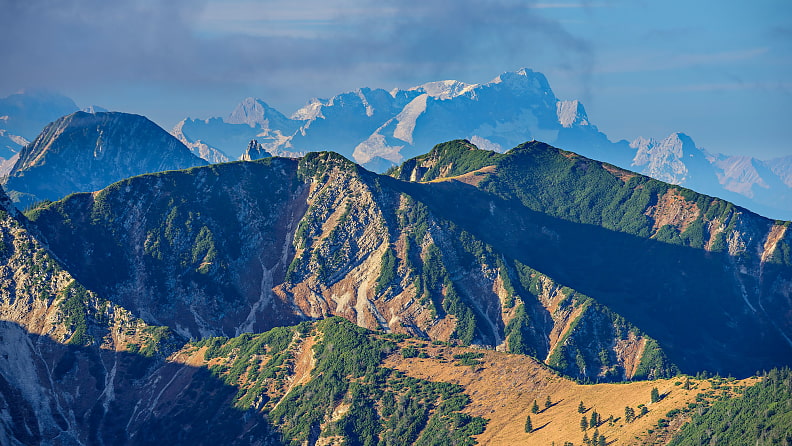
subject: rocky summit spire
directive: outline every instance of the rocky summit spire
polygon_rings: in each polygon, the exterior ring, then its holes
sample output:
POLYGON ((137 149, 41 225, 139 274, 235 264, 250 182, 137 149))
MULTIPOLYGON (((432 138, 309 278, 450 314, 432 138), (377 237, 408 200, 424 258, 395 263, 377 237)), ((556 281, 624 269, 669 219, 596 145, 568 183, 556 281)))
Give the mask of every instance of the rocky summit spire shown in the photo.
POLYGON ((253 139, 249 143, 247 148, 241 159, 245 161, 250 161, 273 156, 268 152, 267 152, 257 140, 253 139))

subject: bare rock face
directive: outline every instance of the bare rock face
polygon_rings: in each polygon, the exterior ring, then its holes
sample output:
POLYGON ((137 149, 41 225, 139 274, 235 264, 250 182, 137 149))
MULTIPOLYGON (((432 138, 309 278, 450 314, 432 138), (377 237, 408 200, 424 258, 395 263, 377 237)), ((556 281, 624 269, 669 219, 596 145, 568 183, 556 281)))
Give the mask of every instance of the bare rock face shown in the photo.
POLYGON ((192 154, 184 145, 145 117, 117 112, 102 112, 94 113, 76 112, 52 123, 31 143, 22 150, 4 186, 11 198, 26 205, 41 200, 57 200, 71 193, 97 191, 119 180, 140 174, 186 168, 207 163, 192 154))
POLYGON ((251 140, 245 153, 241 156, 241 160, 246 161, 251 161, 272 156, 269 152, 267 152, 257 140, 251 140))

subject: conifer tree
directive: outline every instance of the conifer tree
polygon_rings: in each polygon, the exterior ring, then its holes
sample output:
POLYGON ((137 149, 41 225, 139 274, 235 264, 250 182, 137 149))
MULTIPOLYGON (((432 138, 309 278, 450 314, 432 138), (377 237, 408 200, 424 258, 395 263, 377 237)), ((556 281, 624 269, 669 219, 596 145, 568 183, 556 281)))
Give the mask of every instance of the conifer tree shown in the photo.
POLYGON ((660 399, 660 397, 658 389, 655 387, 653 387, 651 391, 651 396, 650 394, 651 402, 651 403, 655 403, 659 401, 660 399))
POLYGON ((606 446, 607 444, 606 439, 604 435, 600 435, 598 439, 598 441, 597 446, 606 446))
POLYGON ((593 428, 597 427, 599 423, 599 416, 597 412, 593 410, 591 415, 590 422, 590 427, 593 428))
POLYGON ((582 401, 580 401, 578 408, 578 412, 581 413, 585 413, 585 407, 582 401))
POLYGON ((547 409, 552 406, 552 404, 550 396, 548 395, 544 404, 545 409, 547 409))
POLYGON ((582 431, 586 431, 588 428, 588 422, 586 416, 584 415, 581 420, 580 422, 580 426, 582 431))
POLYGON ((625 419, 628 423, 633 421, 635 417, 635 413, 633 408, 629 406, 625 406, 625 419))
POLYGON ((531 433, 533 430, 531 417, 529 416, 526 417, 525 426, 525 432, 527 433, 531 433))
POLYGON ((531 410, 531 412, 535 414, 539 413, 539 408, 538 404, 536 400, 534 400, 533 403, 531 410))

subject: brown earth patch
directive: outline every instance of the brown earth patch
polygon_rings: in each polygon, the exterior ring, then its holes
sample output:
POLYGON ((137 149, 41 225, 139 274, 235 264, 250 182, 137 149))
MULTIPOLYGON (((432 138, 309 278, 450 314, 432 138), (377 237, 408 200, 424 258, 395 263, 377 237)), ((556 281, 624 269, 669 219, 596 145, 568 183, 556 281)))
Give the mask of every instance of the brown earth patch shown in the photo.
POLYGON ((766 262, 769 257, 774 253, 778 242, 783 238, 787 230, 787 226, 780 224, 775 224, 771 229, 765 242, 761 256, 761 261, 762 263, 766 262))
POLYGON ((636 173, 622 169, 612 165, 606 163, 602 163, 601 166, 607 171, 625 183, 635 177, 639 175, 636 173))
POLYGON ((676 188, 670 188, 663 196, 659 198, 657 205, 649 207, 645 214, 654 220, 653 230, 656 231, 666 225, 671 225, 679 229, 680 232, 684 232, 690 224, 694 222, 700 215, 700 211, 696 203, 687 201, 676 188))

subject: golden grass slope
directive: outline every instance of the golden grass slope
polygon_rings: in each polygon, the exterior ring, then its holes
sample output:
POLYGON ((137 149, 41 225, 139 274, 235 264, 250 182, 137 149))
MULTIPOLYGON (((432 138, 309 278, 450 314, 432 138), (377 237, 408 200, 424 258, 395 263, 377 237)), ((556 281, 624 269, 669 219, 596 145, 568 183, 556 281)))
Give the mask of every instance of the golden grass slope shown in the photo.
POLYGON ((405 341, 405 345, 413 345, 426 354, 427 358, 403 358, 398 352, 388 357, 383 365, 400 370, 413 377, 454 383, 464 386, 472 401, 467 410, 472 415, 481 416, 490 420, 484 433, 476 437, 481 445, 563 445, 568 441, 581 446, 584 434, 591 438, 595 429, 581 430, 580 423, 584 415, 588 421, 595 410, 604 421, 595 430, 605 436, 609 445, 665 444, 696 408, 684 410, 708 393, 709 400, 726 392, 733 394, 735 389, 756 383, 755 379, 723 381, 690 379, 690 390, 685 389, 686 376, 672 379, 615 384, 582 385, 557 375, 547 367, 527 356, 463 348, 454 348, 417 341, 405 341), (485 352, 478 365, 460 365, 453 355, 466 352, 485 352), (649 412, 629 423, 625 421, 625 406, 631 406, 637 415, 641 412, 640 405, 645 405, 649 412), (663 399, 651 404, 651 390, 656 387, 663 399), (534 432, 525 433, 526 416, 531 416, 534 432), (658 428, 659 419, 668 419, 668 427, 658 428), (535 399, 541 411, 535 415, 531 410, 535 399), (681 413, 670 417, 666 414, 677 408, 681 413), (582 400, 586 413, 579 413, 578 407, 582 400), (545 410, 545 401, 549 395, 552 405, 545 410))

